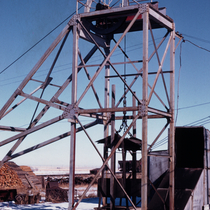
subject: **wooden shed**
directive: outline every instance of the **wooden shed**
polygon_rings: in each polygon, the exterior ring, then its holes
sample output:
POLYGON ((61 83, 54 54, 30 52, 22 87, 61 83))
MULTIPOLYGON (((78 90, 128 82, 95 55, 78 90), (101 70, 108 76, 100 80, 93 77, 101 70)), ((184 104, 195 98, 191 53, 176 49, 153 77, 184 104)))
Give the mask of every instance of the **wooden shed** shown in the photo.
POLYGON ((0 172, 0 201, 8 201, 15 200, 15 202, 19 204, 23 204, 39 202, 40 198, 39 194, 42 189, 42 185, 40 181, 37 177, 32 171, 30 167, 26 166, 19 166, 13 162, 7 162, 1 167, 0 172))

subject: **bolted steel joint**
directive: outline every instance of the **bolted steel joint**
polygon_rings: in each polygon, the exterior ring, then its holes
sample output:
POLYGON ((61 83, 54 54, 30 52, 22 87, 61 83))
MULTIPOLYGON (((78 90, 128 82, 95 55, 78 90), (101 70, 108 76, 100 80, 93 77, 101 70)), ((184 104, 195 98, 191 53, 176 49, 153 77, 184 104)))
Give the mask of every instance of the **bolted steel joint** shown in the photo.
POLYGON ((69 107, 66 107, 63 113, 63 117, 66 119, 69 119, 71 121, 75 121, 75 123, 78 116, 78 111, 77 107, 73 106, 75 105, 70 104, 70 105, 67 106, 69 107))
POLYGON ((144 100, 142 100, 142 104, 140 104, 139 108, 139 112, 140 112, 142 117, 147 116, 148 115, 148 111, 147 102, 144 100))
POLYGON ((78 14, 75 14, 70 20, 68 24, 70 25, 68 26, 73 26, 78 24, 78 19, 79 21, 80 17, 78 14))
POLYGON ((140 4, 138 5, 139 7, 140 12, 143 13, 147 11, 148 11, 148 4, 144 3, 146 4, 140 4))

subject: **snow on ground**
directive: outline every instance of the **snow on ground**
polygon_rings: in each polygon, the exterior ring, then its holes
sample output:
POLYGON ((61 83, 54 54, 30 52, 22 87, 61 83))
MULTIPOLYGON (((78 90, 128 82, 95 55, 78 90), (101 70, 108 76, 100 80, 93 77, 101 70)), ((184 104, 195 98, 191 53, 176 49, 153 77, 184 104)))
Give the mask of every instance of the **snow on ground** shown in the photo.
MULTIPOLYGON (((67 202, 61 203, 52 203, 48 202, 31 205, 16 205, 12 202, 4 202, 0 203, 0 210, 28 210, 26 209, 35 210, 46 210, 44 209, 53 210, 68 210, 68 204, 67 202)), ((77 210, 92 210, 96 207, 98 207, 98 203, 99 199, 98 197, 94 198, 83 199, 81 203, 78 205, 77 210)), ((122 204, 124 206, 126 205, 125 200, 126 199, 123 199, 122 204)), ((138 198, 137 201, 138 202, 140 198, 138 198)), ((140 204, 136 206, 140 207, 140 204)), ((119 205, 119 200, 117 202, 119 205)), ((130 204, 129 202, 129 206, 131 206, 130 204)), ((109 198, 108 201, 109 203, 109 198)))
MULTIPOLYGON (((48 166, 32 166, 31 168, 36 175, 60 175, 69 174, 69 167, 64 167, 48 166)), ((75 171, 76 169, 75 173, 78 174, 89 174, 91 169, 93 168, 76 168, 75 171)))
MULTIPOLYGON (((16 205, 12 202, 3 202, 1 203, 0 204, 0 210, 26 210, 28 209, 33 210, 38 210, 36 209, 43 210, 47 209, 52 210, 67 210, 68 208, 68 204, 67 202, 61 203, 50 203, 48 202, 31 205, 16 205)), ((98 204, 98 198, 91 198, 89 199, 85 199, 78 205, 77 210, 93 210, 95 206, 96 208, 98 204)))
MULTIPOLYGON (((88 198, 93 197, 97 197, 97 186, 95 185, 93 186, 91 186, 89 190, 86 194, 86 197, 90 197, 88 198)), ((81 197, 81 196, 85 190, 86 190, 87 186, 76 186, 75 189, 76 196, 77 198, 81 197)))

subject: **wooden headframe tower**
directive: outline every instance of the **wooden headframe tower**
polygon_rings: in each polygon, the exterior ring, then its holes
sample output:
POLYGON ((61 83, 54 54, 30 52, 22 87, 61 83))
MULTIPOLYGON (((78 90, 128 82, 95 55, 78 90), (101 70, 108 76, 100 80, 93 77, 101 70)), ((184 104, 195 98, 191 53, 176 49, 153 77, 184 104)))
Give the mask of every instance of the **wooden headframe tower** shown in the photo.
MULTIPOLYGON (((124 0, 111 6, 111 1, 97 3, 91 0, 84 1, 77 0, 77 9, 81 4, 85 8, 83 13, 76 13, 51 45, 5 104, 0 111, 0 119, 6 117, 18 107, 23 105, 26 100, 30 100, 43 106, 40 112, 36 113, 33 119, 26 128, 1 125, 0 130, 4 130, 18 133, 5 139, 1 139, 0 146, 15 142, 3 159, 1 164, 15 158, 67 137, 70 137, 70 163, 69 186, 69 209, 76 209, 79 204, 96 179, 100 176, 104 177, 107 169, 110 174, 110 186, 117 184, 130 202, 133 209, 137 209, 135 202, 130 197, 123 185, 118 180, 115 174, 115 153, 130 132, 135 138, 140 132, 141 136, 142 175, 141 180, 141 209, 146 210, 148 202, 148 188, 149 184, 148 173, 148 158, 153 147, 163 133, 169 130, 169 152, 168 156, 170 167, 170 181, 169 188, 170 210, 174 210, 174 88, 175 54, 175 37, 181 38, 176 34, 173 20, 165 15, 165 8, 159 9, 157 3, 141 3, 137 1, 124 0), (74 202, 75 149, 77 132, 84 132, 98 153, 103 163, 93 180, 77 203, 74 202), (21 143, 31 134, 66 119, 71 123, 71 130, 20 152, 15 152, 21 143), (62 85, 55 84, 52 79, 51 73, 57 61, 68 36, 72 32, 72 67, 71 72, 62 85), (53 50, 61 43, 48 73, 43 81, 35 80, 34 76, 53 50), (94 137, 88 134, 88 128, 94 126, 104 126, 104 153, 101 154, 94 143, 94 137), (133 58, 121 46, 125 37, 132 33, 136 35, 133 41, 143 43, 142 49, 138 49, 133 58), (114 122, 125 119, 129 121, 122 134, 108 153, 107 139, 109 135, 113 143, 117 129, 114 122), (165 120, 164 124, 152 142, 148 143, 148 134, 149 120, 165 120), (83 70, 87 76, 87 83, 82 93, 78 95, 78 76, 83 70), (85 107, 83 101, 92 88, 97 105, 91 108, 85 107), (62 113, 41 123, 40 121, 50 109, 57 109, 62 113), (43 91, 50 87, 54 87, 55 92, 49 100, 42 95, 38 97, 36 93, 43 91), (59 98, 70 85, 71 89, 71 101, 64 101, 59 98), (25 87, 32 81, 39 85, 31 92, 27 94, 25 87), (160 41, 156 45, 155 30, 164 32, 160 41), (117 50, 123 55, 123 59, 115 61, 114 55, 117 50), (99 62, 91 61, 95 53, 99 53, 102 58, 99 62), (81 117, 87 117, 94 120, 88 124, 81 123, 81 117), (161 82, 163 88, 160 94, 156 88, 161 82), (168 61, 170 67, 164 71, 163 64, 168 61), (149 63, 156 59, 156 66, 149 67, 149 63), (86 54, 79 50, 81 45, 85 48, 86 54), (122 70, 126 64, 127 72, 123 74, 122 70), (102 98, 98 91, 104 93, 102 98), (128 104, 122 103, 125 98, 128 104), (152 102, 153 97, 158 104, 152 102), (153 49, 150 53, 150 43, 153 49), (118 92, 123 95, 117 97, 118 92), (17 103, 18 98, 23 98, 17 103), (124 87, 124 91, 118 91, 124 87), (100 79, 102 74, 104 79, 100 79), (115 78, 114 83, 111 78, 115 78)), ((110 210, 116 207, 113 198, 110 203, 110 210)), ((114 190, 110 188, 110 195, 114 197, 114 190)), ((102 205, 106 205, 105 198, 102 205)))

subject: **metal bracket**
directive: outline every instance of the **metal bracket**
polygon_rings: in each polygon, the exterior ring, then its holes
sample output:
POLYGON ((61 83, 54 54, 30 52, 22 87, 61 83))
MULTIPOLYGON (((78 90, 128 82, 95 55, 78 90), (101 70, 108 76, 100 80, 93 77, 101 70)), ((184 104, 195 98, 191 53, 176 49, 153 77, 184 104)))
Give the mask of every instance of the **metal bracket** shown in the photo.
POLYGON ((148 101, 142 100, 142 104, 140 104, 139 109, 140 112, 142 117, 147 116, 148 115, 148 111, 147 102, 148 101))
POLYGON ((15 93, 15 97, 16 97, 21 94, 22 90, 19 88, 17 88, 14 93, 15 93))
POLYGON ((66 107, 63 113, 63 116, 64 118, 69 120, 69 122, 73 122, 76 123, 76 117, 78 117, 78 111, 77 107, 76 107, 72 104, 71 104, 67 107, 66 107))
POLYGON ((70 20, 68 23, 69 26, 73 26, 78 24, 77 20, 79 19, 80 21, 80 15, 79 14, 75 14, 70 20))
POLYGON ((141 13, 145 13, 144 12, 148 11, 148 4, 139 4, 138 7, 139 5, 139 9, 141 13))

